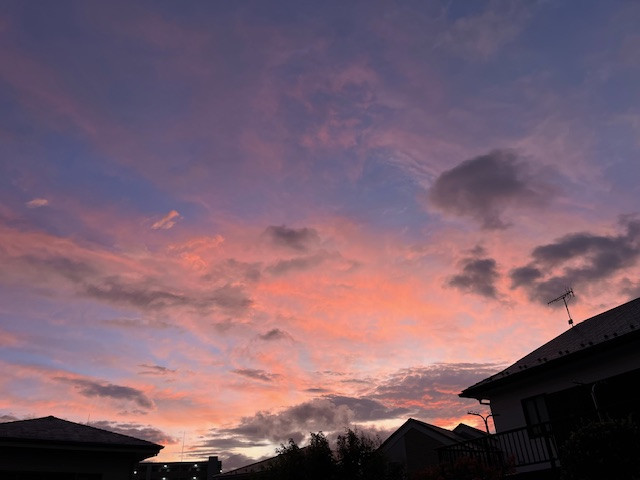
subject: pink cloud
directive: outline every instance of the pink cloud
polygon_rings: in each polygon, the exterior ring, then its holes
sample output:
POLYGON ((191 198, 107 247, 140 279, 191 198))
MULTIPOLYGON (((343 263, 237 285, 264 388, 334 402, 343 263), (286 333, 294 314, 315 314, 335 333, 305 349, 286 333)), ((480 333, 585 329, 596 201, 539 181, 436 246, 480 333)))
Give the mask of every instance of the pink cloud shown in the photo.
POLYGON ((152 224, 151 228, 154 230, 161 229, 166 230, 170 229, 175 226, 178 221, 182 218, 180 214, 175 210, 172 210, 160 219, 152 224))
POLYGON ((35 198, 25 203, 27 204, 24 204, 29 208, 37 208, 46 206, 50 203, 47 199, 43 198, 35 198))

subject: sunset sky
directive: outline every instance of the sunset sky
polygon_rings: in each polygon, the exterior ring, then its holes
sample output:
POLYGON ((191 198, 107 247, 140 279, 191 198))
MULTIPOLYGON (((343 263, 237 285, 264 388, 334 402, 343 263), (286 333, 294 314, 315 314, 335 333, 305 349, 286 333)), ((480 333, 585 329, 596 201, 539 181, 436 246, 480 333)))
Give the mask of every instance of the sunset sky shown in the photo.
POLYGON ((384 436, 411 417, 448 428, 462 421, 481 426, 466 410, 485 408, 456 394, 569 328, 564 305, 546 305, 569 286, 577 293, 569 308, 576 322, 640 295, 640 2, 619 0, 493 1, 22 1, 0 3, 0 419, 4 421, 50 415, 119 431, 166 445, 158 459, 175 460, 219 455, 226 470, 268 455, 290 437, 303 444, 309 432, 323 431, 331 436, 355 426, 384 436))

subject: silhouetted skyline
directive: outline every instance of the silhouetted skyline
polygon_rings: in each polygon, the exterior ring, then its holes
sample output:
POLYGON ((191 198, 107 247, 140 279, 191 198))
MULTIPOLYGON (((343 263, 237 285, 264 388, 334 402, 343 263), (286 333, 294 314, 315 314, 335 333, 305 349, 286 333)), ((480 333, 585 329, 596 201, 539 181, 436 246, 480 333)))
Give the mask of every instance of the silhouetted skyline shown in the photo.
POLYGON ((546 304, 572 286, 571 314, 575 322, 640 295, 639 142, 640 4, 622 1, 545 2, 531 1, 282 2, 4 2, 0 9, 0 376, 0 420, 53 416, 115 430, 165 445, 158 460, 218 455, 226 469, 272 454, 278 444, 323 430, 331 439, 352 425, 386 434, 412 417, 449 429, 462 421, 484 429, 481 418, 466 413, 478 403, 456 397, 460 391, 499 370, 568 328, 564 306, 546 304))

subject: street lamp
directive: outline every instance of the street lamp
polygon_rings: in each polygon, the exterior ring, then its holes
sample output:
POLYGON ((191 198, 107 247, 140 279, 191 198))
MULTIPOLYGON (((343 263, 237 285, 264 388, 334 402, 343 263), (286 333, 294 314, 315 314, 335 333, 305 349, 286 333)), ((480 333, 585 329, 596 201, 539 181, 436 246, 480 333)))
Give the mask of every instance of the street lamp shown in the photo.
POLYGON ((484 422, 487 434, 490 434, 488 423, 489 418, 494 416, 495 415, 491 414, 485 416, 480 413, 476 411, 468 411, 467 413, 471 415, 479 416, 484 422))

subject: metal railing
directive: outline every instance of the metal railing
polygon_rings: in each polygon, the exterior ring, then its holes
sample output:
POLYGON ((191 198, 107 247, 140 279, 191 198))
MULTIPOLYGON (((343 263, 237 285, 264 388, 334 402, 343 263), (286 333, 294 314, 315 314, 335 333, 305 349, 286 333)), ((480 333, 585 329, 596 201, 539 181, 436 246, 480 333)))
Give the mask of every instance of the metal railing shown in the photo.
POLYGON ((550 423, 543 423, 534 426, 519 428, 490 435, 444 447, 438 450, 440 463, 452 463, 461 458, 471 458, 486 465, 508 469, 534 465, 545 465, 549 468, 555 468, 558 464, 558 451, 556 439, 556 432, 550 423))

